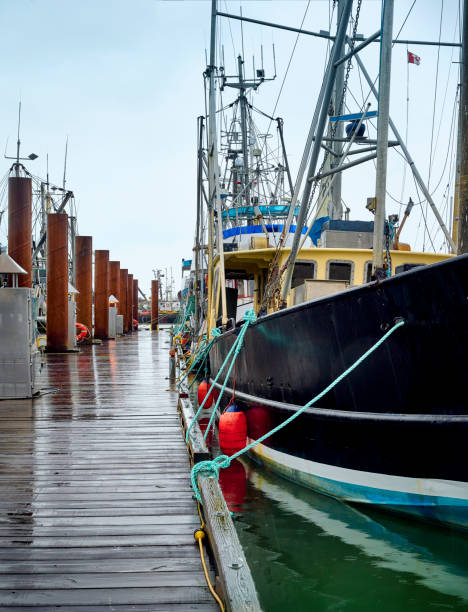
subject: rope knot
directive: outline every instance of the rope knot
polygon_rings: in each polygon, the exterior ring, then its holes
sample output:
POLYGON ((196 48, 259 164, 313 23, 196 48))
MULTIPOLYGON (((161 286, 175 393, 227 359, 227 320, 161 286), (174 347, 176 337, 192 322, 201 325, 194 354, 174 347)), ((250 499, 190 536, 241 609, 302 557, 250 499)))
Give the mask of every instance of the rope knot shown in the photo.
POLYGON ((194 465, 191 471, 191 482, 195 497, 202 504, 197 478, 200 473, 203 473, 207 475, 214 475, 218 480, 219 476, 219 470, 230 466, 231 460, 227 455, 220 455, 212 460, 202 461, 194 465))
POLYGON ((211 332, 213 337, 217 337, 221 335, 222 331, 217 328, 215 328, 211 330, 211 332))
POLYGON ((255 312, 253 309, 250 309, 244 314, 243 319, 244 320, 249 323, 252 323, 256 321, 256 317, 255 312))

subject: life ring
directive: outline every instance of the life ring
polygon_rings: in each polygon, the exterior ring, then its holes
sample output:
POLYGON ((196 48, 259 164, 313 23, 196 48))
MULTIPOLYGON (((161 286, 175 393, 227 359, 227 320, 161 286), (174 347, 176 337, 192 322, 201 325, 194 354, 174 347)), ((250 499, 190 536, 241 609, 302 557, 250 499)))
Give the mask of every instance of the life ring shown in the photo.
POLYGON ((75 327, 80 331, 76 336, 76 341, 78 342, 85 338, 89 333, 89 331, 87 327, 83 324, 79 323, 75 323, 75 327))

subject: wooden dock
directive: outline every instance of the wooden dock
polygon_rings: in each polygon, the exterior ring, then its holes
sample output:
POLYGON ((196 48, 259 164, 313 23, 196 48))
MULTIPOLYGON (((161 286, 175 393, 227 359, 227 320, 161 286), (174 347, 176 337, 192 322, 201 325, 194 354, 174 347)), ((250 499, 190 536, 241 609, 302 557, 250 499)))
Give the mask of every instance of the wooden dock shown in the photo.
POLYGON ((0 610, 55 610, 90 612, 101 610, 212 611, 220 609, 207 589, 193 532, 200 524, 189 481, 190 467, 177 412, 177 394, 167 391, 169 335, 165 332, 141 332, 93 347, 86 347, 77 355, 48 355, 41 381, 46 394, 35 400, 0 402, 0 610))

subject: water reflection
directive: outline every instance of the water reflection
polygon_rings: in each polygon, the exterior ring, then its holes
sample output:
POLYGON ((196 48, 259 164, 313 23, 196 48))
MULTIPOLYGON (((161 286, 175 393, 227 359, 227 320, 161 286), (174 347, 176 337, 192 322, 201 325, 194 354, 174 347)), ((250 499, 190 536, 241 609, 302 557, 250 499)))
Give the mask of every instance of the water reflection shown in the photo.
POLYGON ((468 537, 462 534, 373 512, 365 512, 292 484, 260 469, 249 462, 246 466, 249 485, 242 513, 236 517, 236 524, 265 610, 380 610, 468 609, 468 537))

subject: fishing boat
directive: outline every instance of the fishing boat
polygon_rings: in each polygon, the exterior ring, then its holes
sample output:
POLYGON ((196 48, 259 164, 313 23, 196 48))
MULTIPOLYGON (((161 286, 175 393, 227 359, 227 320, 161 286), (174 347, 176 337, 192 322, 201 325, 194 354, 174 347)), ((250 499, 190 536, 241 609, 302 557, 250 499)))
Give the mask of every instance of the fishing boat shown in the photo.
MULTIPOLYGON (((468 528, 468 470, 463 446, 468 434, 468 418, 464 374, 468 360, 468 259, 465 221, 458 212, 457 236, 451 235, 403 140, 389 116, 393 1, 383 2, 381 30, 358 43, 356 32, 361 2, 357 2, 352 37, 347 36, 353 0, 342 0, 324 79, 296 180, 293 186, 284 146, 280 148, 283 159, 273 168, 260 160, 267 147, 259 146, 246 93, 267 81, 263 67, 250 80, 245 77, 242 56, 234 79, 215 66, 216 19, 245 18, 218 12, 215 0, 212 7, 210 63, 205 74, 210 91, 207 147, 204 147, 204 121, 199 119, 199 179, 193 291, 195 304, 192 326, 194 339, 203 331, 218 327, 221 333, 212 344, 209 356, 211 383, 220 390, 224 387, 216 375, 223 368, 242 327, 246 307, 253 308, 257 318, 248 325, 233 368, 226 380, 222 405, 235 403, 246 414, 249 443, 259 439, 317 397, 294 421, 250 449, 251 456, 289 480, 351 503, 371 504, 448 525, 468 528), (410 201, 402 221, 385 213, 387 151, 390 146, 399 146, 444 235, 448 253, 415 252, 398 239, 413 205, 410 201), (376 158, 376 195, 367 202, 371 220, 352 221, 342 211, 340 176, 344 170, 376 158), (378 101, 376 140, 363 136, 363 126, 370 115, 368 103, 350 115, 343 112, 343 100, 351 61, 356 63, 378 101), (239 135, 218 148, 216 89, 230 87, 239 93, 232 107, 239 110, 228 133, 239 135), (380 72, 377 90, 359 55, 359 51, 380 38, 380 72), (276 173, 277 183, 271 180, 267 198, 259 187, 268 171, 276 173), (309 213, 315 188, 319 187, 315 215, 309 213), (205 296, 200 289, 205 271, 209 279, 205 296), (319 155, 325 149, 325 158, 319 167, 319 155), (208 245, 205 258, 205 225, 208 245), (396 140, 389 139, 389 125, 396 140), (208 197, 204 188, 204 176, 208 185, 208 197)), ((468 90, 466 76, 462 76, 460 124, 467 126, 468 90)), ((467 205, 464 189, 458 194, 460 211, 467 205)), ((467 7, 465 2, 463 33, 467 41, 467 7)), ((464 159, 461 155, 460 172, 464 176, 464 159)), ((468 59, 464 45, 461 57, 468 59)))

